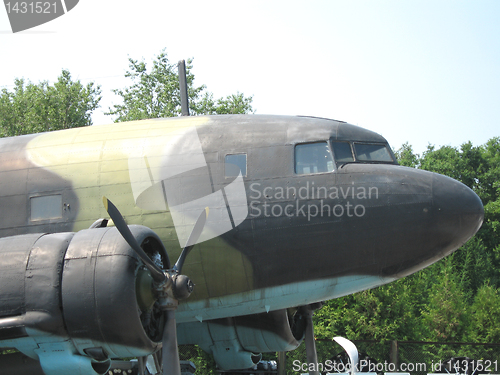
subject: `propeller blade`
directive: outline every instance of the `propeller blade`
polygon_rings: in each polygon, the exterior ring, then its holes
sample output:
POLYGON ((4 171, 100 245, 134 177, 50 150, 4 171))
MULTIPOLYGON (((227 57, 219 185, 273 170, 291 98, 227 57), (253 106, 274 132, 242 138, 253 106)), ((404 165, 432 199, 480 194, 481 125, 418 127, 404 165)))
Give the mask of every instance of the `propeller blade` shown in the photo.
POLYGON ((166 322, 164 327, 162 341, 162 367, 163 375, 181 375, 179 355, 178 352, 176 328, 175 310, 166 310, 164 313, 166 322))
POLYGON ((113 221, 116 227, 122 236, 129 245, 137 254, 144 264, 150 271, 153 278, 156 282, 160 283, 165 281, 166 277, 162 270, 155 264, 151 260, 143 250, 140 245, 135 238, 128 227, 123 217, 119 211, 116 207, 110 200, 103 196, 103 202, 104 206, 110 217, 113 221))
MULTIPOLYGON (((314 364, 313 368, 317 368, 318 361, 317 357, 317 353, 314 336, 314 327, 312 318, 313 316, 313 311, 309 306, 304 310, 304 314, 306 318, 305 341, 306 355, 308 364, 314 364)), ((308 375, 320 375, 320 372, 316 371, 310 371, 308 375)))
POLYGON ((173 268, 174 271, 177 271, 180 275, 185 260, 187 256, 196 243, 200 236, 204 228, 209 211, 207 206, 200 214, 187 241, 185 246, 173 268))
POLYGON ((358 351, 354 343, 353 343, 349 340, 342 337, 334 337, 333 340, 335 340, 347 353, 349 357, 351 365, 351 368, 349 372, 353 375, 357 372, 358 360, 359 360, 358 355, 358 351))
POLYGON ((145 375, 145 357, 138 357, 138 375, 145 375))

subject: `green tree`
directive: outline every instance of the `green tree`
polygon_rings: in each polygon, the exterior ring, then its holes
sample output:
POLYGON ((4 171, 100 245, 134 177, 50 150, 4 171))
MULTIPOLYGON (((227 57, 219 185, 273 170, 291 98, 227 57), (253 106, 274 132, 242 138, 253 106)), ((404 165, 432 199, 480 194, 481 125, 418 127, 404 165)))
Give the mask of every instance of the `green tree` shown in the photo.
POLYGON ((326 302, 324 307, 315 313, 314 320, 318 327, 315 331, 316 336, 320 338, 331 338, 338 335, 344 336, 352 340, 414 340, 418 322, 416 318, 423 303, 422 296, 422 287, 427 281, 421 278, 421 274, 417 274, 377 288, 363 291, 347 296, 326 302))
POLYGON ((81 84, 79 80, 73 81, 68 70, 63 70, 57 81, 52 86, 46 81, 35 84, 17 78, 14 83, 14 88, 11 92, 4 88, 0 93, 0 132, 2 137, 65 129, 90 125, 92 125, 91 114, 99 105, 101 91, 99 86, 91 82, 85 86, 81 84))
POLYGON ((484 202, 490 202, 497 201, 500 195, 500 187, 499 183, 500 179, 500 137, 496 137, 487 141, 487 143, 482 147, 482 155, 484 159, 485 167, 481 170, 482 174, 482 183, 480 191, 478 193, 484 202))
POLYGON ((403 166, 417 168, 420 164, 420 158, 419 154, 415 154, 411 145, 406 141, 396 152, 395 150, 395 155, 397 159, 399 164, 403 166))
POLYGON ((488 284, 484 284, 478 291, 471 307, 471 311, 474 318, 471 321, 468 334, 468 340, 475 342, 491 342, 500 343, 500 326, 498 320, 500 316, 500 294, 498 289, 488 284))
POLYGON ((460 181, 472 189, 478 191, 482 181, 478 178, 487 168, 483 155, 482 147, 474 147, 471 142, 463 143, 460 149, 449 146, 444 146, 438 149, 431 145, 428 146, 421 159, 421 168, 430 171, 446 175, 460 181))
POLYGON ((453 265, 448 257, 443 263, 439 265, 440 272, 430 290, 428 302, 424 307, 422 314, 423 327, 425 327, 427 339, 433 341, 460 341, 464 339, 469 317, 467 299, 467 294, 463 289, 462 284, 453 269, 453 265))
POLYGON ((254 111, 251 104, 253 99, 252 97, 245 97, 242 93, 236 92, 238 93, 230 95, 225 98, 220 98, 215 101, 212 93, 206 93, 197 105, 197 113, 206 115, 223 114, 238 114, 253 113, 254 111))
MULTIPOLYGON (((153 61, 150 71, 145 62, 129 58, 129 69, 124 76, 132 80, 132 84, 126 88, 113 90, 114 93, 122 98, 122 103, 114 105, 107 114, 116 116, 116 122, 154 118, 171 117, 180 115, 181 111, 179 81, 177 64, 171 64, 164 49, 153 61)), ((194 75, 192 71, 192 59, 188 59, 186 66, 186 74, 190 111, 192 115, 213 114, 234 114, 253 113, 252 104, 252 97, 246 97, 239 92, 229 96, 215 100, 212 93, 206 91, 206 85, 194 86, 194 75)))
MULTIPOLYGON (((483 202, 485 211, 485 219, 481 231, 481 235, 484 241, 485 245, 493 251, 495 259, 495 267, 500 270, 500 137, 496 137, 489 140, 482 148, 485 167, 484 167, 480 176, 481 183, 477 190, 477 192, 483 202)), ((500 287, 500 280, 495 286, 500 287)))

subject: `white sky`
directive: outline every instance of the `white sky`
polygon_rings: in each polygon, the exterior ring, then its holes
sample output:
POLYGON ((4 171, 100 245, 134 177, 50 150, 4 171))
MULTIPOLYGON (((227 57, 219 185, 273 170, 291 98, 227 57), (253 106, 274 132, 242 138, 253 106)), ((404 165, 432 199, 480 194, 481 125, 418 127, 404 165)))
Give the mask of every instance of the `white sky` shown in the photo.
POLYGON ((470 140, 477 146, 500 134, 500 1, 419 0, 257 1, 192 1, 184 0, 170 1, 81 0, 74 9, 56 20, 24 32, 12 34, 6 12, 0 7, 0 86, 11 90, 15 77, 23 77, 34 82, 45 80, 54 81, 64 68, 69 70, 74 78, 87 82, 92 79, 103 88, 102 106, 93 117, 95 125, 113 121, 101 113, 118 100, 110 89, 125 87, 129 82, 122 77, 128 66, 128 57, 150 61, 165 47, 171 62, 193 57, 196 84, 206 84, 216 98, 238 92, 254 96, 253 104, 258 114, 308 115, 338 119, 373 130, 385 136, 396 150, 407 140, 417 152, 423 152, 428 144, 458 146, 470 140))

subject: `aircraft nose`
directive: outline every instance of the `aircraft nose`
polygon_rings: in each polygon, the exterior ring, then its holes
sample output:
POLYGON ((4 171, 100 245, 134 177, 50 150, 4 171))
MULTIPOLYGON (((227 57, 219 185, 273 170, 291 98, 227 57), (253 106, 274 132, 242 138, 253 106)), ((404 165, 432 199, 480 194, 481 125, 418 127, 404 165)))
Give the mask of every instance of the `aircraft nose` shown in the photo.
POLYGON ((443 175, 434 174, 432 184, 432 196, 433 200, 432 207, 433 214, 435 218, 436 234, 439 234, 442 247, 446 255, 462 245, 474 235, 479 230, 484 218, 484 210, 483 205, 479 197, 472 190, 462 183, 443 175))

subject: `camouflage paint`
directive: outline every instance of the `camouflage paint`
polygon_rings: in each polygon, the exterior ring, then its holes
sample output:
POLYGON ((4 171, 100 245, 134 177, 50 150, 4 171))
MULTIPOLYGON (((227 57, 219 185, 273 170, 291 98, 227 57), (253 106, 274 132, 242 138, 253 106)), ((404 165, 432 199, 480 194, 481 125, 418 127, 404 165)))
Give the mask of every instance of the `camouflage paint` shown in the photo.
MULTIPOLYGON (((150 227, 161 237, 171 259, 175 260, 179 254, 189 231, 190 222, 184 226, 176 224, 161 187, 161 181, 168 181, 170 176, 181 175, 171 183, 175 186, 190 173, 200 180, 199 157, 205 162, 203 154, 194 156, 185 148, 193 143, 192 131, 199 127, 207 126, 209 119, 205 117, 190 117, 186 118, 163 120, 149 120, 73 129, 67 131, 46 133, 33 138, 26 146, 26 153, 30 162, 70 182, 77 199, 64 202, 71 207, 78 207, 72 230, 77 231, 87 228, 98 218, 108 216, 102 205, 102 196, 109 197, 121 211, 129 224, 140 224, 150 227), (156 179, 154 186, 143 179, 150 175, 156 179), (147 168, 136 162, 144 157, 147 168), (170 155, 164 156, 171 149, 170 155), (190 168, 189 163, 196 165, 190 168)), ((225 260, 214 265, 214 271, 222 274, 228 268, 233 270, 217 294, 240 292, 252 287, 250 266, 240 253, 230 246, 216 238, 203 244, 204 251, 225 260)), ((191 276, 197 285, 195 299, 208 297, 207 282, 200 270, 200 254, 194 250, 186 262, 185 273, 191 276)), ((216 201, 210 208, 209 220, 214 217, 212 228, 217 230, 219 212, 227 210, 223 199, 219 208, 216 201)), ((170 189, 168 196, 170 202, 175 192, 177 202, 183 199, 182 195, 189 194, 189 187, 179 186, 177 191, 170 189)), ((215 191, 214 186, 207 185, 204 192, 194 191, 194 199, 215 191)), ((223 233, 219 231, 214 234, 206 233, 205 238, 214 238, 223 233)), ((212 229, 208 224, 204 233, 212 229)), ((201 185, 197 182, 191 189, 201 185)))
MULTIPOLYGON (((247 219, 229 231, 195 246, 185 265, 185 272, 197 286, 187 305, 222 306, 226 301, 241 301, 226 308, 236 308, 246 301, 259 304, 262 312, 264 299, 253 301, 255 290, 277 289, 317 280, 323 289, 309 295, 333 298, 337 293, 327 285, 351 277, 370 276, 358 288, 369 288, 375 284, 371 278, 389 280, 414 272, 439 259, 457 248, 476 231, 482 220, 482 206, 476 195, 462 184, 443 176, 390 164, 349 164, 332 172, 297 175, 294 170, 294 148, 297 143, 340 140, 387 143, 383 137, 370 131, 334 120, 279 116, 242 116, 234 115, 148 120, 75 129, 1 141, 0 145, 4 150, 9 144, 16 149, 2 153, 6 158, 16 154, 17 161, 6 174, 13 173, 12 182, 4 184, 4 189, 21 192, 13 198, 0 191, 2 199, 11 201, 10 209, 25 205, 15 224, 1 222, 2 235, 40 231, 82 230, 100 217, 107 217, 100 199, 104 194, 120 209, 129 224, 142 224, 154 230, 161 238, 172 260, 176 259, 181 249, 170 209, 165 205, 156 210, 140 208, 159 201, 153 192, 146 203, 141 196, 142 188, 134 190, 134 186, 147 186, 148 173, 141 173, 138 180, 131 179, 131 160, 147 156, 143 165, 162 166, 160 147, 153 146, 157 140, 173 141, 169 147, 182 149, 183 135, 195 126, 204 155, 206 167, 185 170, 167 178, 179 186, 178 204, 186 196, 191 200, 227 188, 235 179, 224 176, 224 159, 227 154, 246 153, 248 158, 247 176, 243 178, 249 203, 247 219), (29 221, 27 195, 62 192, 65 209, 62 219, 39 223, 29 221), (325 204, 363 204, 367 215, 338 217, 333 215, 306 217, 301 210, 309 206, 325 204), (313 193, 319 186, 327 189, 376 188, 377 198, 367 199, 350 193, 320 200, 313 193), (306 200, 298 194, 281 198, 274 194, 263 194, 290 187, 304 192, 306 200), (265 209, 266 205, 276 206, 282 215, 250 215, 254 208, 265 209), (201 182, 209 179, 211 189, 207 190, 201 182)), ((160 186, 151 172, 150 185, 160 186)))

